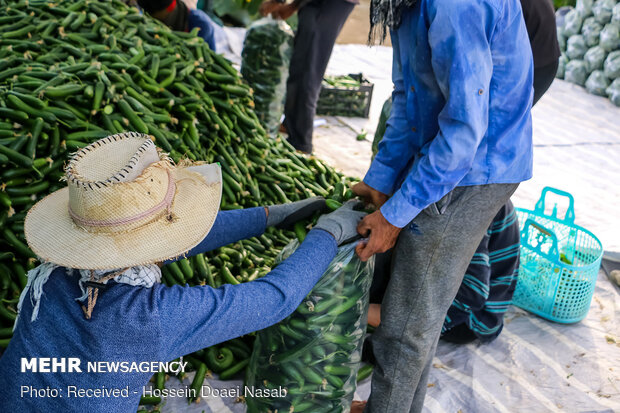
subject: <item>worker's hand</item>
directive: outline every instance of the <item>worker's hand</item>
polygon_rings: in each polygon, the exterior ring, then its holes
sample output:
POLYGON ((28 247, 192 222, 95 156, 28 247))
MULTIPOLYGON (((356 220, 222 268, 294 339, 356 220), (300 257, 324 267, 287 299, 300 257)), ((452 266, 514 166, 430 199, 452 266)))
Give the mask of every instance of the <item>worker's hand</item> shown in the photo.
POLYGON ((364 182, 360 182, 352 187, 352 191, 358 196, 364 199, 365 203, 374 205, 377 209, 381 207, 389 198, 389 196, 371 187, 364 182))
POLYGON ((285 20, 292 16, 298 10, 298 6, 293 2, 288 4, 284 5, 277 9, 272 12, 274 17, 280 19, 285 20))
POLYGON ((353 239, 357 236, 357 225, 367 213, 356 210, 363 207, 362 202, 355 200, 349 200, 341 207, 335 211, 329 214, 321 216, 314 228, 323 230, 333 235, 338 245, 340 245, 346 241, 353 239))
POLYGON ((392 225, 385 218, 379 209, 364 218, 359 224, 357 228, 358 233, 364 237, 368 237, 368 241, 359 243, 356 247, 356 252, 360 259, 365 262, 373 255, 377 253, 382 253, 392 248, 395 244, 399 234, 402 229, 392 225))
POLYGON ((259 12, 262 16, 266 16, 274 12, 284 5, 282 5, 282 4, 272 0, 269 0, 262 3, 259 8, 259 12))
POLYGON ((267 226, 275 226, 282 229, 291 229, 296 222, 313 216, 317 212, 323 212, 327 210, 325 199, 322 197, 313 197, 304 200, 285 204, 275 205, 267 207, 267 226))

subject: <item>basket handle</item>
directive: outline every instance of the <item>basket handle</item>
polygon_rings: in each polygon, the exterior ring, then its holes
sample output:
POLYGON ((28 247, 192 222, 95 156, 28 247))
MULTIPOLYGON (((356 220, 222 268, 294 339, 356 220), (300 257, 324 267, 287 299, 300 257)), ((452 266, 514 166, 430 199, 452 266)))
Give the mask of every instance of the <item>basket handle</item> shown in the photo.
POLYGON ((542 256, 552 261, 557 261, 559 258, 558 241, 556 236, 552 231, 530 218, 526 222, 520 234, 521 240, 521 244, 533 250, 542 256), (531 227, 537 230, 539 234, 537 237, 539 241, 536 246, 532 245, 529 241, 529 235, 530 227, 531 227), (544 252, 541 247, 543 243, 542 241, 546 237, 551 238, 552 242, 552 246, 548 252, 544 252))
MULTIPOLYGON (((545 200, 547 193, 551 192, 561 196, 568 198, 568 207, 565 215, 562 221, 569 224, 573 223, 575 219, 574 204, 574 200, 573 196, 569 193, 555 188, 550 187, 546 187, 542 190, 540 199, 537 202, 535 206, 534 211, 540 214, 540 215, 545 216, 545 200)), ((557 205, 556 203, 550 216, 554 218, 558 219, 557 214, 557 205)))

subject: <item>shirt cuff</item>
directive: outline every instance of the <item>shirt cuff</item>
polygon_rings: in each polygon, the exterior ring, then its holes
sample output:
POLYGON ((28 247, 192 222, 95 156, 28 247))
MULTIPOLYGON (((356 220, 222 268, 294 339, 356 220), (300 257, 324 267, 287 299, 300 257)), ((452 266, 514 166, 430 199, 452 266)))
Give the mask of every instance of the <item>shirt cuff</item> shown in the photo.
POLYGON ((388 195, 392 193, 398 174, 392 167, 387 166, 376 160, 374 160, 363 180, 364 184, 365 183, 374 189, 388 195))
POLYGON ((380 209, 381 213, 389 223, 399 228, 403 228, 417 216, 421 212, 420 208, 414 206, 406 199, 401 190, 398 190, 380 209))

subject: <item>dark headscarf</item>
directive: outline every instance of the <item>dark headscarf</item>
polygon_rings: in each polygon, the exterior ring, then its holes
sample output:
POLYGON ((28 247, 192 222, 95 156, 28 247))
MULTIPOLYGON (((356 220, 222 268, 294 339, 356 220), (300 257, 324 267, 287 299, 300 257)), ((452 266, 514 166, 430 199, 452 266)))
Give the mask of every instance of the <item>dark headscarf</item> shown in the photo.
POLYGON ((182 0, 138 0, 138 3, 143 10, 151 14, 174 6, 173 10, 161 21, 172 29, 178 31, 186 31, 188 27, 188 22, 189 12, 188 8, 182 0))
POLYGON ((371 0, 370 11, 370 22, 371 26, 369 34, 369 43, 373 44, 378 38, 380 43, 384 42, 388 30, 395 30, 400 26, 403 12, 406 8, 414 7, 418 0, 371 0))

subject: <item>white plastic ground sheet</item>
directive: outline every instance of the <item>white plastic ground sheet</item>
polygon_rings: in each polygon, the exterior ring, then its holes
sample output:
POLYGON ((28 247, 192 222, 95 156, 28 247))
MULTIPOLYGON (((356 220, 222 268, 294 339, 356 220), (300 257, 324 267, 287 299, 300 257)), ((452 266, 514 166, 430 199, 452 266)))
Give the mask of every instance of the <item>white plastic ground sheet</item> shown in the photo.
MULTIPOLYGON (((582 322, 571 325, 553 323, 514 307, 507 312, 505 329, 498 339, 488 345, 472 344, 461 346, 440 342, 430 375, 425 408, 426 412, 620 412, 620 289, 612 284, 601 270, 589 314, 582 322)), ((533 111, 535 154, 534 179, 522 184, 512 200, 517 207, 532 208, 544 186, 549 185, 571 192, 575 198, 576 222, 594 232, 601 240, 607 251, 620 251, 619 205, 620 201, 620 111, 606 99, 587 94, 582 88, 557 80, 533 111)), ((362 177, 368 166, 370 157, 370 142, 355 140, 356 133, 365 128, 371 140, 384 99, 390 94, 391 49, 386 47, 368 48, 362 45, 336 45, 328 70, 329 74, 363 73, 376 84, 370 119, 327 117, 325 126, 315 129, 315 152, 347 174, 362 177)), ((164 404, 162 412, 245 412, 245 405, 235 398, 209 397, 189 406, 184 398, 170 398, 164 404)), ((235 389, 242 385, 241 380, 222 382, 209 378, 204 383, 215 389, 235 389)), ((370 378, 358 385, 356 400, 366 399, 370 392, 370 378)), ((181 387, 178 380, 171 378, 166 386, 181 387)), ((189 385, 194 374, 190 374, 183 386, 189 385)))

